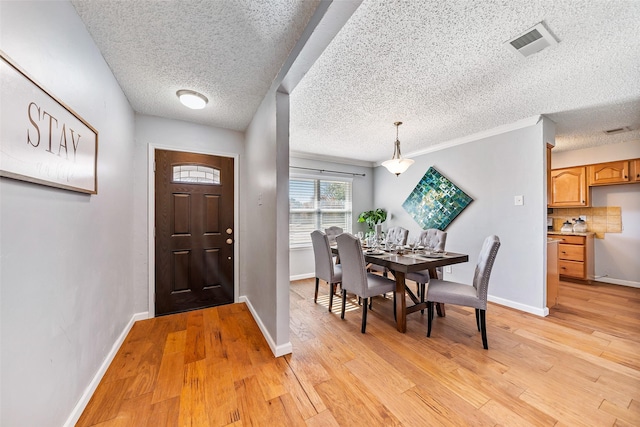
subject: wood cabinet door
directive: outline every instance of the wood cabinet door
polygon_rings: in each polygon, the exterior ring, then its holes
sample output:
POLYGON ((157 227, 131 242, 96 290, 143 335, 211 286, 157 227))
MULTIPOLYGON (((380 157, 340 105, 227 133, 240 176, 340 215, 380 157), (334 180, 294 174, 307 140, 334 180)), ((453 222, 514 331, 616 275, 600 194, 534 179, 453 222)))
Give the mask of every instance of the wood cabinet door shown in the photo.
POLYGON ((589 185, 593 186, 600 185, 605 185, 629 182, 630 177, 629 174, 629 161, 623 160, 625 161, 618 161, 591 165, 588 167, 589 173, 589 185))
POLYGON ((576 167, 551 170, 551 198, 549 206, 554 207, 568 207, 589 206, 589 197, 586 176, 586 167, 576 167))
POLYGON ((631 170, 630 174, 632 181, 636 182, 640 182, 640 159, 637 159, 630 161, 631 165, 630 165, 632 170, 631 170))

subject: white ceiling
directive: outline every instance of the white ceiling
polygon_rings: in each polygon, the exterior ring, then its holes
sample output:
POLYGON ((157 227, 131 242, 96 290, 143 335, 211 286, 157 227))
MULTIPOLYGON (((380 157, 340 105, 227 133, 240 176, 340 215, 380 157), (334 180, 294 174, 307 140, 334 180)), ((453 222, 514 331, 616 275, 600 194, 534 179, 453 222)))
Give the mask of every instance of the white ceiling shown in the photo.
MULTIPOLYGON (((391 157, 395 136, 394 121, 404 121, 399 133, 405 157, 443 143, 543 113, 557 123, 557 150, 569 150, 640 139, 640 0, 527 0, 495 1, 365 0, 291 94, 291 149, 296 152, 377 162, 391 157), (507 50, 502 43, 543 21, 560 43, 525 59, 507 50), (607 136, 602 130, 630 126, 633 131, 607 136)), ((137 112, 243 131, 320 1, 304 0, 132 1, 72 0, 133 107, 137 112), (204 93, 211 101, 203 111, 187 110, 177 102, 175 91, 186 88, 204 93)))

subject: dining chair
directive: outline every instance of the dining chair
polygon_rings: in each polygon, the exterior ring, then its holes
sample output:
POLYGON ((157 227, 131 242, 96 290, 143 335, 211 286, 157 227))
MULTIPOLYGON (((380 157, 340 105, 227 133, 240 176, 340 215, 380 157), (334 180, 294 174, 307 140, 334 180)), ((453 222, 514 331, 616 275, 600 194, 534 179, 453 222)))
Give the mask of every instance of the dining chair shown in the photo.
MULTIPOLYGON (((395 245, 402 246, 406 245, 408 236, 409 230, 399 226, 388 228, 386 235, 386 243, 392 243, 395 245)), ((388 271, 389 271, 386 267, 375 265, 370 265, 369 268, 370 271, 377 271, 382 272, 384 277, 388 277, 388 271)))
POLYGON ((317 303, 318 292, 319 288, 319 281, 322 280, 328 283, 330 288, 330 294, 328 311, 331 312, 332 310, 333 297, 335 293, 335 289, 336 285, 342 282, 342 269, 340 265, 334 265, 331 252, 328 236, 320 230, 316 230, 311 233, 312 244, 314 252, 315 266, 315 286, 314 303, 317 303))
MULTIPOLYGON (((342 305, 341 318, 344 319, 346 304, 347 292, 350 292, 363 299, 362 304, 363 305, 361 333, 365 333, 368 306, 373 307, 370 303, 372 297, 394 291, 395 289, 395 281, 378 275, 372 274, 367 272, 363 252, 358 238, 349 233, 343 233, 336 237, 340 257, 342 261, 342 305)), ((394 317, 395 315, 395 291, 394 293, 394 317)))
POLYGON ((386 241, 394 244, 403 246, 407 244, 407 240, 409 232, 409 230, 404 228, 400 226, 392 227, 387 230, 386 241))
POLYGON ((437 279, 431 279, 426 290, 426 295, 428 315, 427 337, 430 336, 433 318, 433 303, 437 302, 471 307, 475 308, 477 329, 481 332, 484 349, 488 349, 486 330, 486 317, 487 299, 489 280, 492 269, 500 244, 498 236, 493 235, 485 238, 475 269, 472 285, 465 284, 437 279))
POLYGON ((331 226, 325 229, 325 234, 326 234, 328 238, 330 243, 335 243, 336 239, 335 241, 336 236, 343 233, 343 229, 341 227, 335 226, 331 226))
MULTIPOLYGON (((418 237, 418 245, 430 248, 437 251, 444 251, 446 242, 447 234, 446 232, 436 229, 431 228, 422 231, 418 237)), ((421 303, 425 301, 424 296, 425 288, 430 279, 429 270, 422 270, 415 272, 409 273, 406 275, 406 279, 416 282, 417 286, 417 293, 421 300, 421 303)), ((442 268, 438 267, 437 269, 438 275, 437 279, 441 278, 442 268)))
MULTIPOLYGON (((336 236, 342 233, 343 233, 343 229, 341 227, 335 226, 331 226, 325 229, 325 233, 327 236, 329 240, 330 244, 336 244, 336 239, 335 241, 336 236)), ((340 264, 340 260, 339 256, 333 256, 332 259, 334 259, 335 263, 336 264, 340 264)))

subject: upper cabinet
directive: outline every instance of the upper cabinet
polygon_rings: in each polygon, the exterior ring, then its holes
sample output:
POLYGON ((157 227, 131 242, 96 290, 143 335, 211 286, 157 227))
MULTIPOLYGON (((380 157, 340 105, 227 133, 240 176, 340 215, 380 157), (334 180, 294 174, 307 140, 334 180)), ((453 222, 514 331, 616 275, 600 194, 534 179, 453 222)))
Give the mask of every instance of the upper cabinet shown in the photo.
POLYGON ((630 162, 631 170, 630 174, 632 182, 640 182, 640 159, 636 159, 631 161, 630 162))
POLYGON ((551 197, 549 200, 549 207, 584 207, 589 206, 589 193, 587 183, 587 171, 584 165, 579 167, 565 168, 552 170, 550 179, 551 185, 551 197))
POLYGON ((627 159, 623 161, 619 161, 596 164, 588 166, 589 182, 590 186, 626 183, 630 181, 630 172, 629 167, 630 163, 627 159))

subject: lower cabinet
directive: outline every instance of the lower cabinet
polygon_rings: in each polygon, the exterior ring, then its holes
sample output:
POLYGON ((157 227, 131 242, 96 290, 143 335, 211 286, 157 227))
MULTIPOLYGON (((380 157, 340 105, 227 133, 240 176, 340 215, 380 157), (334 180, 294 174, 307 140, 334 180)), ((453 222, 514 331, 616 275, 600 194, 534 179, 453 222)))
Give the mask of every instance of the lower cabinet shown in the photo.
POLYGON ((590 281, 594 279, 594 235, 590 234, 586 236, 558 236, 560 239, 558 250, 558 264, 560 276, 590 281))

